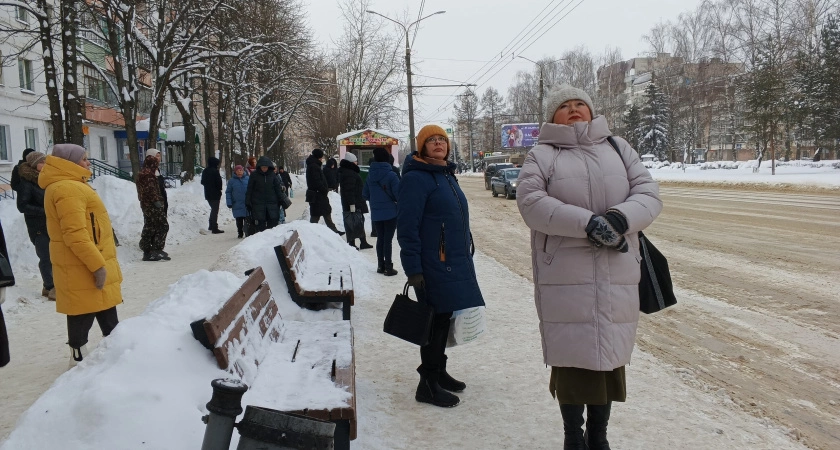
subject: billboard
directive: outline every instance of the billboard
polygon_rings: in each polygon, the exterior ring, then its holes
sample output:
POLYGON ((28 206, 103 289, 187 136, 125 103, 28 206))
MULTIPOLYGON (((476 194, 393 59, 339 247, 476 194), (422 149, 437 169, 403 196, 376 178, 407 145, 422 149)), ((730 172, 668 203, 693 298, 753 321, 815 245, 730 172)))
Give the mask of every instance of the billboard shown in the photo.
POLYGON ((501 130, 501 148, 532 147, 537 144, 539 133, 539 123, 520 123, 518 124, 503 124, 501 130))

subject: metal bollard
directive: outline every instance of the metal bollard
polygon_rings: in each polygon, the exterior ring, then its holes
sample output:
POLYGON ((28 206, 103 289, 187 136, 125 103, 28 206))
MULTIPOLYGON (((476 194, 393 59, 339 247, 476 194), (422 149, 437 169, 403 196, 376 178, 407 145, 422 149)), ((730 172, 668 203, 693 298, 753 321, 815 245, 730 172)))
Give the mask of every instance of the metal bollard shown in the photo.
POLYGON ((247 406, 243 418, 237 426, 240 434, 239 444, 237 450, 334 450, 334 441, 335 423, 295 414, 282 412, 266 408, 251 406, 247 406))
POLYGON ((244 393, 248 390, 248 386, 238 380, 232 379, 217 379, 210 382, 213 389, 213 396, 206 406, 210 414, 202 418, 206 425, 204 439, 200 450, 229 450, 236 417, 242 413, 241 400, 244 393))

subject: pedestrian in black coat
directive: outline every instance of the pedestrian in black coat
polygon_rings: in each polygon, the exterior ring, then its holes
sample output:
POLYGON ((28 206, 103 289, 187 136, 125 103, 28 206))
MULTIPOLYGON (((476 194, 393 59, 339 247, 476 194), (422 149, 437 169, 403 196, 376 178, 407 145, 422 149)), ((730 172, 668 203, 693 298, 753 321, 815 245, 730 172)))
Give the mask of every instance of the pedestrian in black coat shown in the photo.
POLYGON ((289 173, 285 171, 283 166, 278 166, 277 169, 278 174, 280 177, 283 185, 287 194, 292 188, 292 181, 289 173))
MULTIPOLYGON (((0 368, 8 364, 10 360, 9 343, 5 322, 1 305, 0 308, 0 368)), ((0 223, 0 252, 8 259, 8 253, 2 226, 0 223)), ((5 287, 0 287, 0 306, 5 300, 5 287)))
POLYGON ((209 219, 209 230, 214 234, 225 233, 219 229, 217 221, 220 202, 222 195, 223 183, 219 169, 220 159, 213 157, 209 157, 207 166, 202 173, 201 183, 204 187, 204 195, 211 208, 209 219))
POLYGON ((338 164, 334 158, 329 158, 326 163, 326 165, 323 170, 327 183, 329 189, 337 192, 339 187, 338 164))
POLYGON ((23 151, 21 160, 18 163, 12 170, 10 184, 11 189, 17 192, 20 179, 19 172, 19 166, 26 163, 26 157, 31 153, 36 151, 32 148, 28 148, 23 151))
POLYGON ((364 185, 361 178, 356 156, 348 152, 342 160, 339 169, 339 176, 340 192, 347 242, 355 248, 355 241, 358 237, 360 241, 359 249, 365 249, 374 248, 366 240, 366 234, 364 228, 364 214, 369 212, 366 200, 362 196, 364 185))
POLYGON ((322 216, 325 222, 329 228, 340 235, 344 235, 344 232, 338 231, 331 218, 331 207, 329 201, 328 194, 330 190, 325 174, 321 167, 324 154, 322 149, 314 149, 311 154, 306 160, 306 173, 307 189, 305 197, 305 201, 310 204, 310 223, 318 223, 322 216))
POLYGON ((17 205, 18 210, 23 213, 29 237, 34 247, 39 260, 39 268, 42 278, 42 295, 55 302, 56 294, 54 286, 52 266, 49 247, 50 239, 47 233, 47 222, 44 207, 44 200, 45 190, 38 185, 38 175, 45 162, 46 155, 39 152, 32 152, 27 155, 27 161, 23 164, 18 166, 19 174, 17 205))
POLYGON ((281 203, 285 202, 287 198, 283 190, 282 182, 279 175, 275 172, 273 163, 267 156, 261 156, 257 163, 257 168, 250 176, 247 188, 245 200, 246 207, 251 213, 257 232, 272 228, 285 221, 285 214, 281 203))

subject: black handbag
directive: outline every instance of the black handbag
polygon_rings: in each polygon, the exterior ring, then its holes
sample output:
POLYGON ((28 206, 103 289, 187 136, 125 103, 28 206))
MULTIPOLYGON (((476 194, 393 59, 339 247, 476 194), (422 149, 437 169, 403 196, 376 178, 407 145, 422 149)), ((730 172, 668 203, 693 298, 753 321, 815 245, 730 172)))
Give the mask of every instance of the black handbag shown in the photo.
POLYGON ((7 257, 0 252, 0 288, 4 287, 15 286, 15 278, 9 261, 7 257))
MULTIPOLYGON (((647 314, 658 312, 677 303, 673 290, 673 285, 667 260, 663 254, 648 240, 641 230, 638 234, 641 260, 641 276, 639 286, 640 311, 647 314)), ((610 135, 607 140, 618 154, 619 158, 623 160, 618 145, 610 135)))
POLYGON ((673 286, 667 260, 663 254, 649 241, 643 233, 639 231, 639 248, 641 256, 641 276, 639 288, 640 311, 647 314, 658 312, 677 303, 673 290, 673 286))
POLYGON ((289 208, 292 204, 292 203, 288 196, 282 196, 280 202, 280 206, 285 210, 289 208))
POLYGON ((434 309, 428 304, 415 301, 408 296, 409 286, 406 282, 403 292, 395 297, 384 322, 384 332, 419 346, 423 346, 429 344, 432 324, 434 317, 434 309))

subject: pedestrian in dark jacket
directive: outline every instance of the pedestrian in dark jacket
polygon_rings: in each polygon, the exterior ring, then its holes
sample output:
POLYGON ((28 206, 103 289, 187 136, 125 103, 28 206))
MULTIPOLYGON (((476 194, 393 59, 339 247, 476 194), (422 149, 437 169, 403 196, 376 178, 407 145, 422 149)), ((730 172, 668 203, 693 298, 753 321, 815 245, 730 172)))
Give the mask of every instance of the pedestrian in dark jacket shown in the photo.
POLYGON ((285 213, 281 204, 287 201, 287 197, 283 191, 281 179, 274 170, 274 165, 268 157, 262 155, 257 162, 257 169, 251 174, 246 194, 246 205, 250 210, 257 232, 272 228, 285 221, 285 213))
MULTIPOLYGON (((0 306, 0 368, 6 365, 10 362, 9 342, 4 317, 2 310, 2 306, 0 306)), ((0 223, 0 252, 4 257, 9 258, 2 226, 0 223)), ((0 305, 4 304, 5 298, 5 287, 0 287, 0 305)))
POLYGON ((306 160, 306 175, 307 189, 305 197, 305 201, 310 204, 310 223, 318 223, 322 216, 326 224, 333 231, 340 235, 344 235, 344 232, 338 231, 331 218, 331 206, 329 202, 328 194, 330 190, 324 172, 321 167, 324 154, 322 149, 314 149, 311 154, 306 160))
POLYGON ((220 159, 213 157, 209 157, 207 167, 202 173, 201 183, 204 187, 204 195, 211 208, 209 219, 209 230, 214 234, 224 233, 224 231, 219 229, 217 220, 220 202, 222 194, 223 183, 219 169, 220 159))
POLYGON ((165 199, 165 189, 161 188, 158 178, 160 158, 160 152, 155 149, 149 149, 146 154, 143 167, 138 177, 137 186, 141 209, 144 219, 144 224, 139 242, 139 246, 143 252, 143 261, 167 261, 171 259, 164 250, 166 239, 169 229, 165 199))
MULTIPOLYGON (((231 209, 236 222, 237 232, 237 238, 243 238, 245 234, 245 224, 248 214, 248 210, 246 204, 246 195, 249 183, 249 175, 246 174, 243 166, 237 165, 234 169, 233 177, 228 181, 226 189, 226 206, 231 209)), ((253 234, 249 229, 248 235, 253 234)))
POLYGON ((292 186, 292 181, 289 173, 285 170, 283 166, 277 166, 277 170, 282 182, 284 189, 287 194, 291 192, 292 186))
POLYGON ((398 273, 393 267, 392 256, 392 241, 396 230, 399 178, 393 171, 393 167, 389 161, 389 154, 385 148, 374 148, 374 162, 370 164, 369 173, 363 191, 363 197, 370 201, 371 218, 373 227, 376 231, 377 238, 376 247, 378 262, 377 273, 381 273, 387 276, 392 276, 398 273))
POLYGON ((410 285, 414 287, 418 298, 434 307, 435 314, 429 344, 420 348, 422 365, 417 369, 421 377, 415 396, 417 401, 430 403, 437 406, 450 407, 459 404, 459 398, 447 391, 459 392, 465 388, 465 384, 452 378, 447 372, 445 351, 452 312, 485 305, 477 280, 473 257, 474 248, 470 230, 467 200, 454 175, 455 164, 447 161, 451 148, 445 131, 437 125, 427 125, 417 134, 417 152, 406 158, 403 167, 403 177, 399 184, 397 226, 398 241, 401 247, 401 261, 410 285))
POLYGON ((398 179, 401 179, 401 173, 400 168, 394 165, 395 159, 393 155, 389 152, 386 151, 388 154, 389 163, 391 166, 392 171, 395 173, 398 179))
POLYGON ((39 260, 39 268, 42 278, 42 295, 52 301, 56 299, 49 245, 50 240, 47 233, 46 216, 44 208, 44 200, 45 190, 38 185, 38 176, 45 163, 46 156, 42 153, 33 151, 28 154, 25 163, 18 166, 19 179, 18 184, 17 207, 19 211, 23 213, 29 237, 34 247, 39 260))
POLYGON ((339 172, 339 177, 340 192, 345 231, 348 244, 356 248, 355 243, 356 238, 360 240, 359 250, 373 248, 366 240, 366 233, 364 227, 364 214, 369 212, 366 202, 362 195, 363 183, 360 174, 360 170, 357 164, 357 158, 353 153, 347 152, 340 163, 339 172))
POLYGON ((28 148, 23 151, 21 160, 18 163, 12 170, 10 182, 10 186, 12 190, 17 191, 20 180, 20 177, 18 172, 19 168, 22 164, 26 164, 26 157, 31 153, 36 151, 32 148, 28 148))
POLYGON ((338 164, 334 158, 328 158, 325 166, 323 170, 324 174, 326 178, 329 189, 338 192, 339 187, 340 187, 339 183, 338 164))

